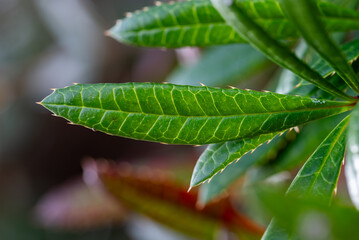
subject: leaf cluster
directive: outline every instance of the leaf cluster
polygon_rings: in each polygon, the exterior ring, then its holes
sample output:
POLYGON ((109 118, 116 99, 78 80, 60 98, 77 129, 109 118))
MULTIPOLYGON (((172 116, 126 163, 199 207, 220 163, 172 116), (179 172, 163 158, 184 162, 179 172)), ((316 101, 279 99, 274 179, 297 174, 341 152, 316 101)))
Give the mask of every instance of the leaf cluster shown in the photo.
MULTIPOLYGON (((77 124, 113 135, 142 140, 171 144, 208 145, 198 160, 193 172, 190 188, 201 184, 199 201, 204 204, 221 194, 234 181, 257 166, 257 182, 282 170, 290 169, 306 161, 286 192, 288 197, 295 196, 303 199, 314 198, 329 206, 336 188, 345 153, 347 150, 346 173, 350 193, 355 206, 359 207, 359 176, 357 169, 359 155, 359 107, 355 95, 359 93, 358 64, 355 59, 359 56, 359 40, 356 33, 350 35, 346 33, 359 29, 359 14, 355 9, 358 1, 350 0, 345 2, 302 0, 193 0, 184 2, 160 3, 133 14, 118 22, 106 33, 121 42, 137 46, 175 48, 188 46, 209 47, 215 45, 233 45, 209 48, 197 65, 179 68, 169 79, 168 83, 79 84, 56 90, 40 103, 55 114, 77 124), (284 68, 272 92, 247 90, 235 88, 215 88, 244 81, 271 65, 267 59, 284 68), (303 129, 302 133, 287 133, 294 129, 303 129), (280 152, 286 157, 274 158, 280 152), (296 140, 288 140, 293 135, 298 135, 296 140), (198 86, 198 82, 202 82, 209 86, 198 86), (301 149, 301 154, 290 149, 301 149)), ((296 238, 297 234, 291 227, 285 228, 274 218, 262 239, 287 239, 296 238)))

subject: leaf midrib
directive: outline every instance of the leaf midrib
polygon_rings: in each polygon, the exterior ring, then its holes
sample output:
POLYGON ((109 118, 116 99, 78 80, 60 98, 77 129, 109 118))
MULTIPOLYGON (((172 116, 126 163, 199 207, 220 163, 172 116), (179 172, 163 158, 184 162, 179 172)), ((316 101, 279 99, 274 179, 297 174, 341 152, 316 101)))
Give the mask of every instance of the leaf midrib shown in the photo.
MULTIPOLYGON (((200 27, 221 26, 226 26, 231 27, 224 22, 225 21, 221 22, 215 21, 217 22, 209 22, 203 23, 199 22, 192 24, 177 24, 165 26, 161 27, 162 26, 154 27, 150 27, 134 29, 130 29, 128 30, 126 29, 122 32, 126 32, 127 34, 132 33, 137 33, 149 31, 162 30, 160 31, 168 30, 176 28, 182 29, 183 28, 196 27, 200 27)), ((322 19, 335 20, 350 20, 354 22, 358 22, 359 24, 359 19, 352 17, 334 17, 323 16, 319 17, 322 19)), ((284 17, 274 17, 272 18, 254 18, 255 22, 268 21, 281 20, 284 22, 290 23, 288 19, 284 17)))
POLYGON ((194 115, 196 116, 188 115, 175 115, 163 114, 159 114, 140 112, 130 112, 117 109, 107 109, 95 107, 78 106, 74 105, 62 104, 55 104, 41 103, 45 106, 60 106, 78 108, 93 109, 97 110, 110 111, 122 113, 133 114, 140 114, 157 116, 176 117, 186 117, 190 118, 205 117, 209 118, 222 117, 233 117, 240 116, 261 115, 275 114, 282 113, 292 113, 297 112, 312 111, 328 109, 337 108, 343 108, 356 105, 356 102, 350 104, 338 106, 331 106, 319 108, 313 108, 301 109, 289 111, 290 110, 278 111, 269 112, 253 113, 234 114, 232 115, 194 115))
POLYGON ((328 151, 324 159, 324 160, 321 165, 320 169, 316 172, 318 174, 315 174, 314 173, 315 177, 309 188, 307 192, 311 192, 311 191, 321 172, 325 165, 325 164, 328 160, 334 147, 337 143, 345 130, 349 122, 348 120, 347 122, 342 128, 342 129, 338 135, 338 137, 332 143, 330 147, 330 151, 328 151))

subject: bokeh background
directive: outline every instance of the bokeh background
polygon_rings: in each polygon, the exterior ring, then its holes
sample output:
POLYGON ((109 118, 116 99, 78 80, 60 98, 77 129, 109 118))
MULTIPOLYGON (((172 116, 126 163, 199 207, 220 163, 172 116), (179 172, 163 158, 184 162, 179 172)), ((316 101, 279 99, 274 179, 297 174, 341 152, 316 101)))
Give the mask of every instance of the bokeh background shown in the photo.
POLYGON ((123 45, 104 35, 104 31, 113 25, 118 18, 123 18, 125 13, 150 5, 154 5, 152 1, 142 0, 0 0, 0 213, 0 238, 9 240, 34 239, 147 239, 169 239, 175 235, 162 235, 167 231, 143 218, 138 217, 135 221, 115 225, 111 224, 88 231, 71 231, 45 228, 39 224, 34 213, 35 206, 46 193, 72 179, 80 177, 82 173, 81 162, 87 157, 111 159, 116 161, 139 162, 161 165, 176 162, 192 168, 200 151, 192 147, 176 146, 169 146, 114 137, 77 126, 68 125, 65 120, 51 116, 50 112, 35 103, 51 93, 50 88, 60 88, 76 83, 117 82, 163 82, 169 72, 179 64, 175 50, 141 49, 123 45), (151 234, 146 233, 148 227, 151 234))

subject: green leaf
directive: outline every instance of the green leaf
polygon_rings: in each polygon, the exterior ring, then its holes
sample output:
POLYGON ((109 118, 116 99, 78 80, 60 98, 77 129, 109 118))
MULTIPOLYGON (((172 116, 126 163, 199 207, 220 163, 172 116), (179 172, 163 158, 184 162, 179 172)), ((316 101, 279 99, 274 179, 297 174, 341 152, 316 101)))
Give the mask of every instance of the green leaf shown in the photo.
MULTIPOLYGON (((210 0, 194 0, 167 4, 162 4, 158 6, 147 8, 120 21, 108 32, 110 36, 124 43, 141 46, 152 47, 170 47, 197 46, 205 46, 246 42, 231 27, 227 25, 223 19, 211 4, 210 0)), ((290 21, 286 18, 277 0, 237 0, 236 4, 242 6, 248 15, 253 19, 263 28, 269 31, 274 39, 285 39, 298 37, 297 31, 290 21)), ((323 20, 328 31, 333 32, 344 32, 352 30, 359 29, 359 14, 353 10, 345 9, 337 5, 325 2, 321 2, 318 7, 320 8, 323 20)))
POLYGON ((254 138, 246 139, 242 139, 214 144, 209 145, 199 158, 194 169, 192 176, 190 187, 193 187, 202 183, 225 169, 228 165, 232 163, 236 160, 240 160, 241 157, 248 152, 255 149, 265 142, 271 140, 278 133, 272 133, 268 134, 264 134, 254 138))
MULTIPOLYGON (((323 76, 340 90, 344 90, 347 89, 347 84, 342 80, 338 74, 334 74, 334 72, 330 66, 321 58, 318 57, 313 59, 310 64, 311 65, 313 64, 314 68, 322 74, 323 76)), ((298 78, 299 83, 289 94, 299 95, 303 96, 319 98, 334 100, 335 96, 332 95, 303 80, 301 82, 298 78)), ((347 57, 347 61, 352 65, 355 72, 359 72, 359 65, 356 60, 359 55, 359 43, 358 39, 357 39, 342 45, 341 49, 347 57)), ((280 93, 285 93, 284 91, 280 93)))
POLYGON ((283 3, 284 9, 290 19, 300 31, 306 42, 310 45, 319 53, 322 58, 326 60, 350 87, 357 92, 359 92, 359 80, 357 76, 350 65, 347 63, 346 58, 325 30, 324 26, 319 18, 320 14, 316 3, 312 0, 299 0, 295 1, 289 0, 284 0, 283 3))
POLYGON ((256 180, 262 180, 277 173, 284 171, 291 170, 299 166, 305 162, 312 154, 328 135, 339 123, 343 118, 345 113, 339 115, 327 118, 322 119, 306 124, 300 131, 297 135, 295 139, 278 157, 275 162, 272 162, 261 167, 257 174, 256 180))
POLYGON ((290 70, 305 80, 314 84, 320 88, 340 98, 348 100, 353 100, 351 97, 337 89, 336 87, 323 78, 315 71, 302 61, 286 47, 274 39, 268 34, 248 16, 243 8, 234 4, 231 2, 228 4, 222 0, 212 0, 212 3, 229 25, 233 27, 235 31, 252 45, 273 61, 281 66, 290 70))
POLYGON ((312 155, 301 169, 292 183, 288 190, 288 194, 295 194, 301 196, 313 196, 329 204, 337 184, 337 182, 344 157, 346 141, 346 128, 350 119, 349 116, 342 120, 338 125, 326 138, 312 155))
POLYGON ((272 187, 267 187, 267 189, 263 188, 257 192, 259 200, 262 204, 275 218, 277 223, 281 228, 271 234, 266 233, 262 239, 281 240, 295 239, 306 240, 312 239, 319 240, 324 240, 331 239, 335 240, 356 239, 359 233, 359 230, 357 226, 359 219, 359 212, 350 207, 344 206, 334 202, 331 206, 314 199, 305 199, 292 196, 287 196, 285 197, 272 187), (282 233, 285 232, 292 232, 296 235, 289 237, 282 233))
MULTIPOLYGON (((344 44, 340 46, 340 50, 343 52, 346 57, 346 62, 351 63, 356 60, 359 56, 359 39, 355 39, 351 41, 344 44)), ((314 58, 310 63, 310 65, 324 77, 327 77, 333 74, 334 72, 333 68, 323 59, 321 58, 314 58)))
POLYGON ((354 205, 355 205, 358 210, 359 208, 359 164, 359 106, 357 105, 352 112, 350 122, 348 128, 348 146, 345 165, 345 172, 346 180, 350 197, 354 205))
MULTIPOLYGON (((291 84, 291 86, 286 86, 285 90, 278 93, 287 94, 298 94, 304 96, 320 98, 329 99, 334 99, 335 97, 319 89, 314 85, 308 82, 297 77, 297 78, 291 81, 285 81, 288 80, 284 78, 279 82, 282 84, 291 84)), ((316 55, 311 51, 307 52, 309 53, 304 53, 304 59, 308 59, 308 62, 310 66, 334 85, 340 90, 344 90, 347 86, 343 80, 336 74, 332 77, 331 77, 335 72, 325 60, 316 55)), ((346 57, 347 62, 351 64, 359 57, 359 39, 356 39, 344 44, 340 47, 346 57)))
MULTIPOLYGON (((349 115, 333 130, 321 144, 304 165, 299 172, 288 189, 286 194, 300 197, 311 198, 319 200, 323 203, 330 204, 334 191, 336 187, 344 156, 346 139, 346 128, 349 122, 349 115)), ((275 233, 280 232, 282 236, 288 236, 284 239, 291 239, 293 236, 289 232, 285 233, 277 223, 276 220, 271 220, 273 221, 267 229, 263 239, 270 239, 275 233)))
POLYGON ((207 144, 253 137, 263 134, 277 132, 317 119, 347 111, 354 107, 354 103, 344 102, 327 101, 295 96, 284 95, 268 92, 259 92, 250 90, 230 89, 220 89, 205 87, 182 86, 169 84, 141 83, 126 83, 122 84, 80 84, 56 90, 40 103, 57 115, 65 118, 76 124, 111 134, 135 139, 162 142, 172 144, 207 144))
MULTIPOLYGON (((287 94, 291 92, 296 86, 299 82, 301 80, 300 77, 295 74, 291 71, 287 69, 282 69, 276 80, 277 80, 276 85, 275 92, 283 94, 287 94)), ((307 56, 311 56, 313 51, 311 51, 311 50, 303 40, 300 40, 294 50, 294 52, 298 57, 304 61, 309 57, 307 56)), ((306 82, 308 81, 304 81, 303 82, 309 84, 307 85, 311 85, 313 84, 306 82)), ((308 65, 312 66, 311 64, 308 65)))
POLYGON ((358 7, 359 1, 357 0, 326 0, 333 3, 339 5, 349 8, 356 9, 357 5, 358 7))
MULTIPOLYGON (((335 100, 336 98, 337 97, 317 87, 312 84, 305 82, 300 82, 289 94, 299 95, 303 96, 316 98, 321 99, 335 100)), ((338 74, 334 74, 333 76, 330 76, 326 78, 328 82, 332 83, 333 85, 337 86, 338 89, 344 91, 348 88, 347 84, 344 82, 338 74)))
MULTIPOLYGON (((205 182, 200 186, 199 197, 199 202, 202 206, 206 204, 226 190, 232 183, 247 172, 251 168, 260 163, 265 161, 271 157, 276 154, 280 147, 285 141, 285 135, 275 137, 266 144, 263 144, 256 148, 254 152, 249 152, 242 156, 239 160, 228 165, 221 174, 214 175, 210 182, 205 182)), ((238 157, 240 151, 242 151, 243 144, 238 144, 237 151, 233 152, 233 155, 216 155, 220 157, 220 158, 235 159, 236 155, 238 157)), ((212 154, 210 159, 212 159, 215 154, 216 153, 212 154)), ((208 147, 206 151, 207 152, 211 147, 208 147)), ((224 160, 220 160, 220 162, 224 162, 224 160)), ((205 156, 205 153, 201 154, 205 156)), ((206 162, 209 160, 207 158, 206 162)))
POLYGON ((188 66, 178 68, 174 73, 170 75, 166 81, 175 84, 185 85, 200 86, 200 83, 212 87, 222 87, 243 81, 257 74, 269 66, 267 58, 257 51, 248 45, 230 45, 224 46, 214 47, 206 51, 198 63, 188 66))

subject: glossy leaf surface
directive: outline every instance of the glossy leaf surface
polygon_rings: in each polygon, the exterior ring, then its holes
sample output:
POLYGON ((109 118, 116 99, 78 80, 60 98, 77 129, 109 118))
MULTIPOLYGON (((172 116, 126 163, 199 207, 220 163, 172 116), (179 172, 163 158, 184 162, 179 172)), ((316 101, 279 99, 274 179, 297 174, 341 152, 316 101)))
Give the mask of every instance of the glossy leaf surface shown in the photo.
POLYGON ((301 196, 308 196, 315 197, 329 204, 337 184, 337 182, 344 157, 345 149, 347 126, 349 121, 349 117, 346 117, 327 137, 303 166, 292 183, 288 190, 288 194, 293 194, 301 196))
MULTIPOLYGON (((120 21, 109 32, 110 35, 121 42, 140 46, 153 47, 172 47, 195 46, 204 46, 245 42, 223 19, 213 7, 209 0, 195 0, 168 4, 162 4, 158 6, 147 8, 120 21)), ((255 1, 247 0, 237 0, 236 4, 244 8, 247 14, 253 19, 263 28, 269 31, 272 37, 278 39, 293 38, 298 37, 298 33, 293 25, 285 16, 277 0, 259 0, 255 1)), ((322 18, 328 31, 333 32, 341 32, 359 29, 359 14, 349 9, 345 9, 337 5, 321 1, 318 5, 322 18)))
MULTIPOLYGON (((286 74, 280 81, 278 84, 282 85, 280 89, 279 93, 286 94, 296 94, 304 96, 313 97, 332 100, 335 99, 335 96, 331 95, 312 84, 304 80, 301 80, 298 76, 294 76, 286 74)), ((310 66, 334 85, 340 90, 343 90, 347 88, 346 84, 334 71, 327 62, 315 54, 312 50, 301 54, 303 59, 308 62, 310 66), (331 75, 336 74, 333 76, 331 75)), ((347 62, 351 64, 358 58, 359 54, 359 38, 354 40, 340 46, 341 52, 342 50, 347 59, 347 62)), ((356 72, 358 70, 356 64, 352 64, 356 72)))
POLYGON ((263 134, 281 131, 313 120, 347 111, 353 107, 353 103, 320 100, 296 96, 282 95, 276 93, 234 89, 221 89, 202 87, 181 86, 169 84, 139 83, 127 83, 123 84, 90 84, 84 85, 80 84, 56 90, 40 103, 56 114, 69 120, 74 123, 115 135, 137 139, 161 142, 172 144, 204 144, 215 143, 243 138, 250 138, 263 134))
POLYGON ((299 0, 295 1, 289 0, 284 0, 283 3, 284 9, 287 13, 287 15, 290 19, 300 31, 302 35, 309 45, 311 45, 320 55, 324 59, 330 64, 337 73, 351 88, 357 92, 359 92, 359 81, 351 66, 347 63, 346 58, 334 42, 326 31, 319 17, 319 11, 316 4, 311 0, 299 0))
MULTIPOLYGON (((347 87, 346 83, 337 75, 327 62, 318 56, 315 56, 313 52, 304 57, 308 59, 309 65, 310 65, 324 77, 334 85, 340 90, 345 90, 347 87), (334 73, 335 75, 331 77, 334 73)), ((311 97, 322 98, 332 100, 336 97, 318 88, 314 85, 309 83, 308 82, 297 77, 297 80, 292 81, 291 86, 287 86, 286 89, 289 91, 283 91, 279 93, 288 94, 296 94, 311 97)), ((343 52, 346 57, 347 62, 351 64, 357 59, 359 55, 359 38, 351 41, 340 46, 340 50, 343 52)), ((357 73, 358 69, 357 64, 354 62, 353 67, 357 73)), ((283 83, 285 80, 283 78, 283 83)))
POLYGON ((294 141, 288 145, 286 149, 279 155, 275 162, 267 164, 260 168, 257 178, 262 180, 263 179, 283 171, 292 170, 297 167, 304 163, 314 152, 317 148, 324 140, 328 135, 339 123, 343 118, 343 114, 335 116, 318 120, 305 125, 300 131, 297 135, 294 141))
MULTIPOLYGON (((293 181, 287 192, 287 195, 292 195, 298 197, 314 198, 321 201, 324 204, 329 204, 331 202, 332 196, 336 187, 345 152, 346 134, 346 128, 349 121, 349 117, 346 117, 327 137, 303 166, 293 181)), ((275 218, 267 229, 263 239, 273 239, 269 236, 278 236, 282 236, 277 239, 292 239, 292 234, 283 230, 277 223, 275 218)))
MULTIPOLYGON (((234 162, 226 167, 223 172, 212 177, 210 182, 205 182, 200 186, 199 195, 199 201, 201 204, 205 204, 209 202, 218 196, 226 190, 235 181, 242 176, 251 168, 265 161, 275 155, 285 141, 285 135, 277 136, 265 143, 256 148, 254 152, 249 152, 241 157, 239 160, 234 162)), ((242 149, 239 147, 243 146, 239 144, 237 151, 235 151, 230 155, 223 155, 223 157, 228 159, 236 157, 242 149)), ((205 152, 214 147, 209 146, 205 152)), ((201 154, 205 156, 205 153, 201 154)), ((208 160, 212 160, 210 157, 208 160)))
POLYGON ((253 46, 264 54, 274 62, 284 68, 287 68, 300 77, 305 80, 312 83, 322 89, 340 98, 348 100, 353 100, 350 96, 339 90, 333 85, 327 81, 317 72, 312 69, 281 43, 273 38, 249 17, 243 8, 234 4, 233 2, 228 2, 221 0, 212 0, 212 3, 226 21, 228 25, 232 26, 235 31, 253 46))
POLYGON ((194 169, 191 181, 191 187, 198 185, 211 178, 216 174, 223 170, 230 164, 236 160, 240 160, 241 157, 248 152, 255 149, 265 142, 272 139, 278 133, 271 133, 248 139, 241 139, 234 141, 229 141, 221 143, 213 144, 209 145, 199 158, 194 169))
POLYGON ((359 106, 357 105, 352 112, 350 121, 348 129, 348 144, 346 160, 345 165, 345 172, 348 188, 349 194, 352 201, 358 210, 359 208, 359 106))

